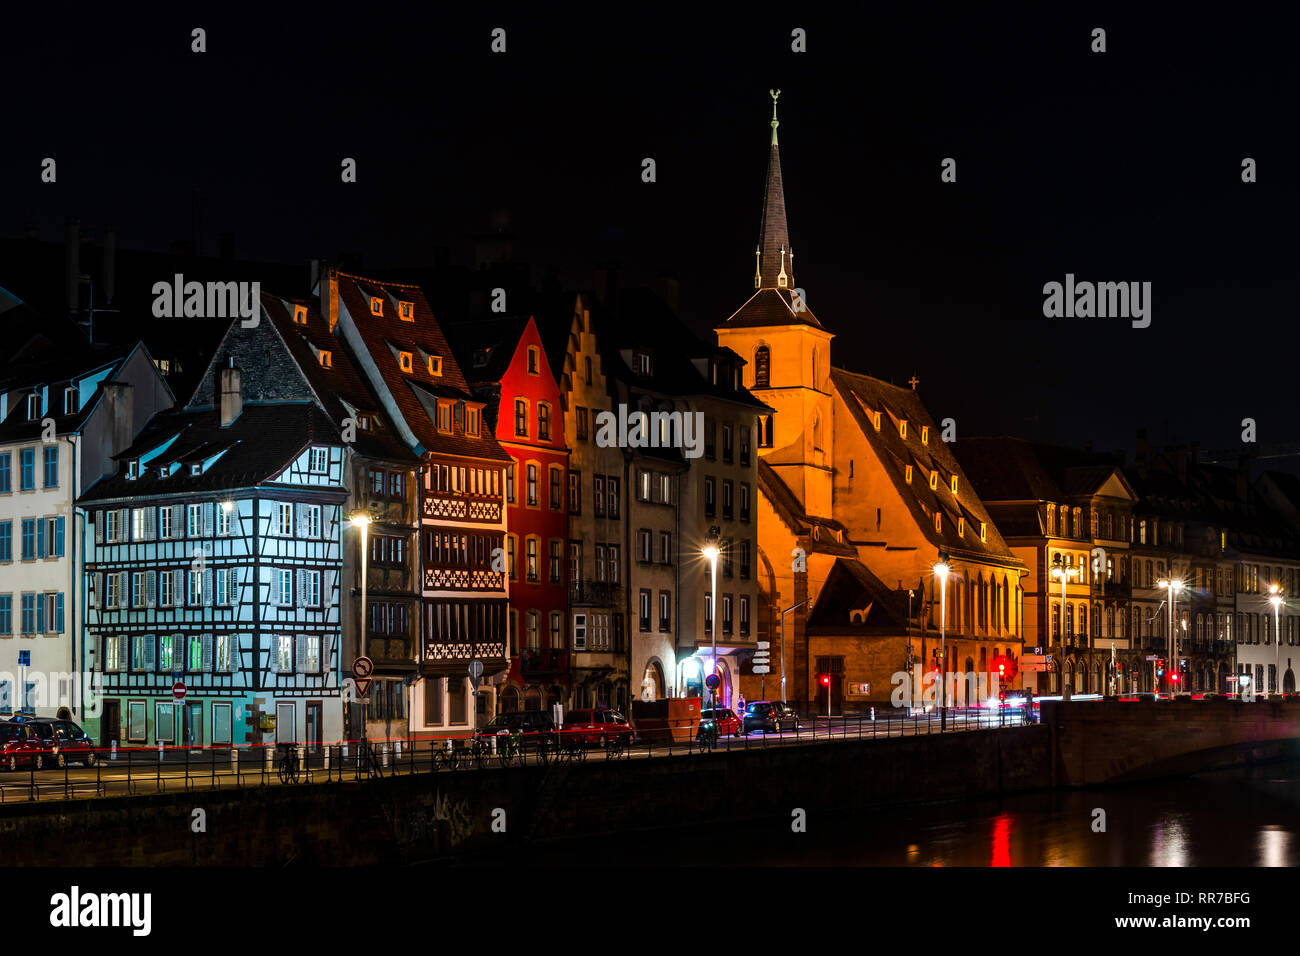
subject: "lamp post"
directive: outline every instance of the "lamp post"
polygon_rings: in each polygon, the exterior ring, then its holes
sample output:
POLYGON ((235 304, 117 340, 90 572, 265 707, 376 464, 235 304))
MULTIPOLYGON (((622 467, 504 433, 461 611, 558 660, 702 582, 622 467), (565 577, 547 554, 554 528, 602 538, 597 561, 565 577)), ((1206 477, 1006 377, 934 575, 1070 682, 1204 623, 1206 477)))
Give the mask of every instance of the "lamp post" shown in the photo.
POLYGON ((940 559, 933 567, 934 574, 939 579, 941 596, 940 612, 941 652, 939 675, 940 686, 939 691, 940 696, 941 732, 946 731, 946 705, 947 701, 946 682, 946 579, 950 569, 948 564, 942 559, 945 557, 941 551, 940 559))
POLYGON ((784 625, 786 615, 794 611, 803 606, 807 602, 800 602, 781 612, 781 697, 783 703, 788 703, 786 689, 785 660, 785 648, 784 625))
POLYGON ((1268 600, 1274 611, 1275 624, 1273 637, 1275 646, 1275 664, 1274 679, 1270 688, 1270 692, 1280 690, 1281 683, 1280 660, 1280 645, 1279 612, 1283 601, 1281 587, 1274 583, 1269 589, 1270 596, 1268 600))
POLYGON ((716 710, 716 687, 717 679, 716 656, 716 636, 718 628, 718 614, 716 590, 717 563, 720 551, 716 543, 709 543, 702 549, 702 553, 709 562, 711 582, 710 595, 710 606, 711 618, 710 625, 711 647, 710 673, 711 681, 706 678, 710 693, 710 710, 716 710))
POLYGON ((1157 580, 1157 586, 1167 590, 1169 595, 1169 613, 1168 664, 1165 672, 1171 676, 1166 680, 1172 696, 1173 685, 1172 676, 1175 663, 1174 644, 1176 600, 1176 594, 1184 588, 1184 582, 1177 578, 1170 578, 1157 580))
POLYGON ((1062 554, 1058 552, 1054 557, 1050 576, 1061 581, 1061 602, 1059 619, 1060 625, 1060 650, 1059 657, 1060 679, 1060 692, 1063 700, 1068 699, 1064 676, 1065 648, 1065 633, 1064 629, 1068 579, 1079 575, 1079 569, 1074 564, 1066 565, 1063 560, 1062 554))
MULTIPOLYGON (((359 529, 361 540, 360 546, 361 566, 360 615, 358 649, 358 657, 366 656, 367 607, 366 602, 368 547, 368 527, 371 521, 368 515, 359 513, 351 516, 350 521, 353 526, 359 529)), ((364 704, 358 703, 360 710, 360 734, 363 742, 366 738, 366 724, 364 710, 364 704)))

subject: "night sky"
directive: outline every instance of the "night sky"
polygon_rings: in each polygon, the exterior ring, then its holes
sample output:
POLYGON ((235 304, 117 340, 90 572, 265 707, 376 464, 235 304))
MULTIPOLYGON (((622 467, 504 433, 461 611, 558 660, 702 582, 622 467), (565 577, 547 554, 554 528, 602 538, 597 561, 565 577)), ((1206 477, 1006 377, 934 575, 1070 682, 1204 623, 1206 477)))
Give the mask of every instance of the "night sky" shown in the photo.
POLYGON ((769 137, 770 87, 780 87, 780 140, 797 280, 834 341, 835 364, 902 383, 915 373, 934 418, 956 417, 959 435, 1007 433, 1132 452, 1134 429, 1147 426, 1154 442, 1199 440, 1206 449, 1239 449, 1242 417, 1257 419, 1261 443, 1300 441, 1290 399, 1296 363, 1297 68, 1291 24, 1239 6, 1124 13, 1089 4, 1072 12, 954 13, 931 7, 859 14, 729 6, 725 16, 651 4, 583 8, 402 5, 389 11, 311 4, 294 11, 225 5, 140 16, 117 4, 6 13, 5 149, 0 150, 0 235, 18 236, 29 218, 53 241, 68 214, 91 226, 115 223, 121 245, 160 249, 191 235, 192 187, 207 197, 204 246, 215 252, 218 232, 234 231, 239 257, 295 262, 359 251, 366 267, 424 265, 445 247, 454 261, 471 261, 473 235, 505 224, 518 238, 515 257, 558 270, 568 286, 589 287, 596 264, 617 260, 629 282, 652 282, 664 271, 680 278, 682 315, 701 332, 719 324, 750 295, 769 137), (1153 282, 1153 325, 1136 330, 1124 319, 1044 319, 1041 286, 1070 272, 1083 280, 1153 282), (58 159, 58 184, 38 182, 42 157, 58 159), (356 157, 359 183, 340 183, 342 157, 356 157), (206 28, 208 53, 190 53, 190 30, 206 28), (490 30, 507 29, 507 54, 490 53, 490 30), (940 160, 957 159, 957 183, 940 183, 940 160), (807 29, 808 53, 790 52, 792 28, 807 29), (1106 28, 1108 52, 1090 53, 1092 28, 1106 28), (1241 160, 1258 161, 1258 183, 1241 182, 1241 160), (656 159, 658 182, 641 182, 642 158, 656 159))

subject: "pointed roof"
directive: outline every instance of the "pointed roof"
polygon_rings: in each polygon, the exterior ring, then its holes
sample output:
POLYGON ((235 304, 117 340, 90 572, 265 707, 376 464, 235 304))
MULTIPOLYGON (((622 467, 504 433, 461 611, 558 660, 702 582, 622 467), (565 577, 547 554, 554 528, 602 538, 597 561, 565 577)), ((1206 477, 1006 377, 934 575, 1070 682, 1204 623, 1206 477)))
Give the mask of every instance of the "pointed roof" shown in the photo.
POLYGON ((764 197, 759 242, 759 252, 754 288, 790 288, 794 286, 792 257, 789 239, 777 131, 776 103, 781 91, 773 89, 770 93, 773 101, 772 133, 770 142, 767 180, 764 197), (783 272, 786 280, 779 279, 783 272))

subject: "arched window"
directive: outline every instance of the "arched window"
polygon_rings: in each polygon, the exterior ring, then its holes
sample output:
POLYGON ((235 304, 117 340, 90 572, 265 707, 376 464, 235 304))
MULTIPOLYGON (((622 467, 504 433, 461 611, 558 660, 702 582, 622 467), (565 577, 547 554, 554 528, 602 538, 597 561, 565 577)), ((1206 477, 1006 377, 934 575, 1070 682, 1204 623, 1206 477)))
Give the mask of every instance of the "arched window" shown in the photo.
POLYGON ((811 357, 811 370, 812 376, 811 381, 813 386, 816 387, 818 380, 818 349, 813 346, 811 357))
POLYGON ((590 356, 584 357, 584 372, 585 384, 591 385, 593 381, 593 371, 592 360, 590 356))
POLYGON ((499 699, 499 712, 504 713, 511 713, 518 712, 520 708, 520 695, 518 689, 512 686, 508 686, 503 689, 499 699))
POLYGON ((760 346, 755 353, 755 387, 769 387, 770 381, 770 349, 766 346, 760 346))

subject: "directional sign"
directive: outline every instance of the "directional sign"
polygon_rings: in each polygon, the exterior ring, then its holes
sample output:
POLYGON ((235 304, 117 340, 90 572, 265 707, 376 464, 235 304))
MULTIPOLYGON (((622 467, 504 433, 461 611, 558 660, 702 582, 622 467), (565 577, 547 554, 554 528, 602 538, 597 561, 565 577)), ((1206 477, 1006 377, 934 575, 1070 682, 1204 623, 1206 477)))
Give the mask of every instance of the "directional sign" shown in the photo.
POLYGON ((477 689, 480 680, 484 669, 482 662, 476 659, 470 662, 468 667, 468 671, 471 681, 472 687, 477 689))
POLYGON ((19 650, 19 660, 18 662, 20 666, 31 666, 30 655, 30 650, 19 650))
POLYGON ((764 665, 758 665, 753 667, 753 673, 758 674, 765 674, 771 672, 770 666, 764 665))
POLYGON ((770 647, 770 642, 766 641, 760 641, 755 645, 760 652, 768 650, 770 647))
POLYGON ((178 680, 174 684, 172 690, 173 696, 176 701, 182 701, 186 695, 187 689, 183 681, 178 680))
POLYGON ((1157 655, 1147 655, 1145 659, 1150 662, 1154 662, 1159 660, 1161 658, 1157 655))
POLYGON ((359 656, 354 660, 351 671, 354 678, 359 681, 364 679, 369 678, 374 668, 373 661, 369 658, 365 656, 359 656))

